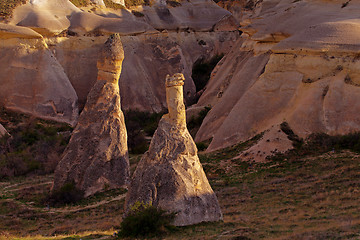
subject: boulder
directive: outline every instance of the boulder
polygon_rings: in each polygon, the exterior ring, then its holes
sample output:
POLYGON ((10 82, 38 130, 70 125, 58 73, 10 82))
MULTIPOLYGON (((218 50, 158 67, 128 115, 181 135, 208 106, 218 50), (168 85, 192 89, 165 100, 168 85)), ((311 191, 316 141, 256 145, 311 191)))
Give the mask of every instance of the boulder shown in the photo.
POLYGON ((121 68, 124 55, 119 35, 115 34, 110 36, 101 52, 97 65, 98 71, 97 81, 89 93, 86 104, 79 118, 79 122, 74 130, 68 146, 65 151, 64 156, 56 168, 54 182, 52 190, 54 191, 69 183, 74 183, 77 189, 83 191, 85 197, 106 189, 125 187, 129 180, 129 166, 127 142, 127 134, 125 126, 123 114, 121 110, 118 80, 121 72, 121 68))
POLYGON ((137 167, 132 179, 128 194, 127 194, 125 210, 128 214, 130 208, 137 202, 150 203, 154 206, 177 213, 173 224, 180 226, 195 224, 206 221, 217 221, 222 219, 222 214, 216 196, 211 187, 207 179, 197 155, 197 148, 191 136, 186 127, 185 107, 183 101, 183 91, 182 87, 184 78, 182 74, 176 74, 171 77, 168 76, 166 82, 166 94, 169 113, 163 116, 155 133, 151 142, 149 150, 145 153, 137 167))

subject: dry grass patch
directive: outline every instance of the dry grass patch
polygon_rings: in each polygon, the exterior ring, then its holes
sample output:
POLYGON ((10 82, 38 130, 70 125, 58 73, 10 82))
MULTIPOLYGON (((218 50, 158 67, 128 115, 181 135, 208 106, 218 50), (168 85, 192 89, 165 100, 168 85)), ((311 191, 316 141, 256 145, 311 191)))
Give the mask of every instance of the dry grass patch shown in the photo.
POLYGON ((26 3, 28 1, 24 0, 1 0, 0 3, 0 19, 1 21, 1 17, 6 19, 11 17, 12 15, 13 10, 18 6, 26 3))
MULTIPOLYGON (((256 139, 249 142, 241 144, 209 154, 200 154, 200 158, 209 177, 210 183, 217 195, 224 215, 224 222, 205 223, 181 228, 164 236, 167 239, 240 239, 244 240, 255 239, 358 239, 360 230, 360 158, 358 154, 348 151, 330 152, 322 154, 314 154, 273 159, 261 164, 243 163, 232 159, 240 152, 252 145, 256 139)), ((42 239, 37 236, 50 236, 46 240, 58 234, 65 237, 57 239, 79 239, 85 233, 92 230, 93 234, 81 239, 112 239, 111 234, 121 225, 124 202, 123 198, 113 201, 108 201, 124 193, 116 192, 109 192, 101 196, 71 205, 48 209, 44 206, 36 204, 36 195, 49 190, 52 175, 35 178, 25 177, 6 180, 0 183, 0 216, 2 221, 0 225, 0 232, 15 236, 22 236, 31 239, 42 239)), ((132 169, 134 169, 141 155, 132 155, 130 160, 132 169)))

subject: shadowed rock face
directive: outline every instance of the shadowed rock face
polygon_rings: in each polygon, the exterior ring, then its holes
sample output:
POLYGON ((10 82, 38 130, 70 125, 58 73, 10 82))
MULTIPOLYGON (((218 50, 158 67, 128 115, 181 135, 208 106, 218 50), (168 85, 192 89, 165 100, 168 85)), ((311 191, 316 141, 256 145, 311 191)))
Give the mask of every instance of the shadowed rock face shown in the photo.
POLYGON ((141 160, 134 174, 126 200, 126 212, 128 212, 131 206, 137 202, 151 203, 155 206, 173 212, 177 213, 174 224, 179 226, 190 225, 205 221, 217 221, 222 219, 222 214, 215 194, 209 184, 197 155, 197 149, 193 140, 186 127, 185 116, 185 110, 182 92, 183 78, 183 74, 176 74, 171 77, 167 77, 166 85, 167 91, 167 100, 169 113, 162 118, 151 142, 150 147, 141 160))
POLYGON ((124 117, 121 108, 118 81, 121 71, 121 66, 124 56, 119 35, 111 35, 107 41, 100 55, 98 62, 98 78, 95 84, 89 93, 85 107, 79 118, 79 121, 73 133, 63 158, 58 165, 55 174, 53 190, 59 189, 65 184, 69 182, 75 183, 76 187, 84 192, 85 196, 89 196, 106 188, 112 188, 125 187, 129 179, 129 167, 127 141, 127 134, 124 121, 124 117))

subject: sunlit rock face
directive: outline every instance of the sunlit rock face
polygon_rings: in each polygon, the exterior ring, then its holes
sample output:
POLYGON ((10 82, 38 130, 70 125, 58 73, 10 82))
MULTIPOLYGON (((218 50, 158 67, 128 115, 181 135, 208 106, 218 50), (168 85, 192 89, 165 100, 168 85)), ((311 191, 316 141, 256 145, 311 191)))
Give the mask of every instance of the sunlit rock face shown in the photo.
MULTIPOLYGON (((160 33, 152 34, 141 34, 134 36, 122 36, 122 40, 125 56, 121 77, 119 84, 123 110, 134 109, 142 111, 158 112, 166 110, 166 102, 165 87, 161 79, 165 79, 168 72, 181 72, 185 75, 184 92, 184 97, 187 106, 191 105, 194 101, 196 93, 196 88, 192 78, 191 79, 193 63, 201 58, 208 59, 217 54, 229 51, 239 37, 238 32, 164 32, 160 33)), ((79 106, 83 106, 86 100, 87 95, 96 80, 96 57, 100 50, 103 42, 106 41, 107 36, 85 36, 83 37, 73 37, 55 38, 47 39, 49 47, 53 52, 56 58, 63 67, 66 74, 69 78, 79 98, 79 106)))
POLYGON ((123 114, 121 110, 118 80, 121 72, 121 68, 124 55, 119 35, 116 34, 111 36, 106 42, 101 52, 97 63, 98 71, 97 81, 89 93, 85 107, 79 118, 79 122, 74 130, 68 146, 65 151, 64 156, 56 168, 53 191, 58 189, 67 183, 74 183, 78 189, 84 191, 85 197, 106 189, 124 187, 128 184, 129 178, 129 166, 127 142, 127 134, 123 114))
POLYGON ((360 109, 360 83, 359 59, 360 45, 360 20, 356 17, 360 8, 360 3, 352 0, 347 5, 340 1, 312 1, 271 0, 259 2, 244 12, 241 22, 243 35, 237 44, 225 57, 216 68, 197 106, 212 106, 195 138, 196 141, 212 140, 207 151, 214 151, 246 140, 286 121, 298 136, 305 138, 311 133, 324 132, 332 135, 345 134, 360 130, 360 119, 358 113, 360 109))
MULTIPOLYGON (((12 17, 5 25, 9 27, 20 26, 28 31, 27 36, 32 34, 39 38, 43 37, 55 60, 61 65, 62 70, 70 81, 77 94, 79 107, 81 111, 91 88, 95 83, 97 74, 96 60, 103 43, 111 33, 120 33, 126 57, 123 64, 122 79, 119 84, 123 109, 157 112, 166 110, 166 99, 164 86, 162 82, 168 72, 182 72, 186 78, 184 86, 184 95, 185 101, 188 106, 194 103, 196 92, 195 85, 191 77, 193 64, 200 58, 209 59, 215 55, 227 52, 239 37, 238 24, 229 12, 221 8, 211 1, 200 0, 192 1, 181 1, 176 8, 163 1, 150 6, 140 6, 129 9, 111 9, 104 7, 102 0, 92 1, 99 6, 78 8, 68 0, 31 0, 15 9, 12 17), (141 17, 134 15, 131 10, 141 12, 141 17)), ((33 56, 32 62, 41 62, 40 57, 33 56)), ((121 0, 111 0, 121 4, 121 0)), ((69 96, 64 96, 64 100, 68 100, 69 96)), ((0 67, 0 75, 4 71, 0 67)))
POLYGON ((168 107, 169 113, 163 116, 155 133, 151 142, 149 150, 145 153, 138 165, 132 179, 126 201, 126 211, 129 211, 132 205, 138 202, 150 203, 154 206, 173 212, 177 212, 174 224, 181 226, 194 224, 206 221, 217 221, 222 219, 222 214, 215 194, 209 184, 197 155, 197 149, 193 140, 186 127, 185 107, 183 101, 182 87, 184 78, 182 74, 176 74, 173 76, 168 76, 166 80, 166 90, 168 107))
POLYGON ((41 118, 63 122, 75 125, 77 121, 78 115, 77 95, 62 67, 57 60, 41 35, 30 29, 22 27, 9 25, 0 23, 0 86, 0 104, 9 109, 26 113, 41 118))

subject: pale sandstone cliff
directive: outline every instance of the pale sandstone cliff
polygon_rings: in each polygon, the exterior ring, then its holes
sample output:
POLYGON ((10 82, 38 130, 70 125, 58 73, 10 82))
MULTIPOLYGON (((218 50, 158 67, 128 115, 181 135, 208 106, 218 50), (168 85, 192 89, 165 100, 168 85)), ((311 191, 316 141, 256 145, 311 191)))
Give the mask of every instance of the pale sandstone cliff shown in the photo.
POLYGON ((360 119, 358 113, 360 109, 359 67, 360 39, 360 21, 355 17, 360 8, 360 3, 352 1, 347 7, 342 7, 342 3, 338 1, 281 1, 269 0, 256 7, 251 15, 245 16, 242 22, 243 38, 220 63, 215 70, 211 79, 199 101, 198 106, 212 105, 212 109, 207 116, 196 136, 196 141, 202 141, 213 138, 207 151, 219 149, 248 139, 286 120, 298 136, 305 137, 314 132, 324 132, 330 134, 343 134, 360 130, 360 119))
MULTIPOLYGON (((210 1, 200 1, 182 2, 180 7, 172 8, 161 2, 152 6, 136 7, 135 9, 143 13, 144 17, 135 17, 130 10, 124 9, 115 10, 102 7, 78 9, 67 0, 33 0, 15 9, 13 18, 8 21, 7 27, 25 26, 30 36, 30 31, 38 37, 42 36, 55 61, 61 65, 60 70, 66 74, 77 94, 80 108, 84 106, 88 94, 96 79, 96 61, 99 50, 110 33, 121 33, 125 52, 124 69, 120 89, 124 109, 134 109, 159 112, 166 109, 166 104, 163 84, 158 81, 164 78, 168 71, 181 72, 186 76, 185 91, 185 98, 188 105, 192 103, 195 95, 195 86, 191 77, 191 71, 193 63, 200 58, 210 58, 216 54, 227 52, 239 37, 237 29, 237 22, 232 19, 231 14, 210 1)), ((14 83, 8 78, 4 78, 3 83, 4 88, 14 83)), ((19 46, 15 39, 12 44, 7 45, 9 49, 15 49, 19 46)), ((55 65, 42 62, 43 68, 52 69, 55 65)), ((77 111, 75 106, 69 106, 67 112, 77 111)), ((24 69, 17 69, 18 74, 25 75, 24 69)), ((8 29, 7 36, 16 39, 16 35, 11 36, 8 29)), ((5 69, 1 68, 0 74, 6 74, 5 69)), ((42 117, 47 117, 46 113, 36 115, 42 117)), ((64 116, 67 122, 75 121, 64 116)), ((34 56, 33 62, 41 61, 34 56)), ((22 46, 32 48, 30 43, 22 46)), ((4 97, 9 98, 6 94, 12 94, 6 91, 4 97)), ((63 99, 71 99, 65 94, 63 99)), ((18 105, 19 111, 24 108, 18 105)), ((24 78, 25 82, 32 80, 24 78)), ((4 45, 0 45, 1 52, 4 45)))
POLYGON ((149 203, 155 206, 176 214, 174 224, 180 226, 195 224, 206 221, 218 221, 222 219, 222 215, 217 198, 210 185, 203 170, 202 166, 197 155, 197 148, 191 136, 186 127, 185 106, 183 102, 183 92, 182 88, 184 78, 182 74, 176 74, 173 76, 168 76, 166 80, 166 94, 169 113, 163 116, 151 142, 149 150, 145 153, 138 165, 132 178, 126 200, 126 213, 130 210, 132 206, 138 202, 149 203))
POLYGON ((30 29, 22 27, 0 24, 0 63, 1 67, 0 72, 0 92, 1 104, 10 109, 32 114, 35 116, 62 122, 66 122, 73 125, 76 123, 78 115, 77 100, 77 96, 69 80, 62 67, 48 47, 42 36, 30 29))
POLYGON ((124 54, 119 35, 114 33, 107 41, 100 54, 97 64, 98 71, 96 83, 92 88, 88 96, 86 104, 79 118, 79 122, 73 132, 69 143, 64 152, 64 156, 59 163, 55 171, 54 183, 51 191, 57 191, 66 184, 70 183, 74 183, 76 188, 83 191, 85 197, 107 189, 123 187, 127 187, 130 175, 129 168, 127 141, 127 135, 123 113, 121 109, 118 81, 121 72, 122 62, 124 58, 124 54))

